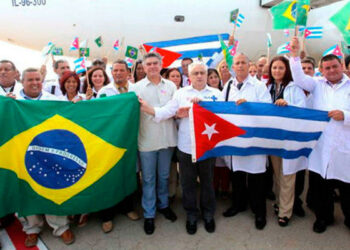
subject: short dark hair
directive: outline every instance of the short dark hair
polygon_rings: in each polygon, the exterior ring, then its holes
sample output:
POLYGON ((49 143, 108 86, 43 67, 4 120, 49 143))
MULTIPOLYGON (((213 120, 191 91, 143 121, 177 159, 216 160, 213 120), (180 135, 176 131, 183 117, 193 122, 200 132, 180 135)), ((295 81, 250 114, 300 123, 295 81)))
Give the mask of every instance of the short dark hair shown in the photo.
POLYGON ((115 63, 116 64, 121 64, 125 65, 127 72, 129 68, 127 62, 123 61, 125 60, 119 59, 115 61, 112 63, 112 69, 115 63))
POLYGON ((186 57, 181 60, 183 61, 188 60, 192 62, 193 62, 193 59, 188 57, 186 57))
POLYGON ((16 70, 16 66, 15 65, 12 61, 4 59, 5 60, 1 60, 0 63, 0 64, 4 63, 8 63, 11 64, 12 70, 15 71, 16 70))
POLYGON ((41 76, 40 70, 36 68, 31 68, 33 67, 25 69, 22 73, 22 83, 25 78, 25 76, 27 73, 34 72, 38 72, 41 76))
POLYGON ((60 63, 69 63, 65 60, 61 60, 63 59, 55 61, 54 66, 55 69, 57 70, 59 66, 60 63))
POLYGON ((333 54, 328 54, 330 55, 326 55, 322 57, 320 63, 320 67, 322 67, 323 62, 335 60, 337 60, 341 65, 341 61, 339 57, 333 54))
POLYGON ((72 77, 78 82, 76 90, 77 94, 80 88, 80 80, 78 75, 73 71, 65 71, 59 81, 60 85, 60 88, 64 96, 67 92, 64 85, 67 80, 71 77, 72 77))
MULTIPOLYGON (((92 67, 88 72, 88 78, 90 87, 93 88, 92 76, 94 72, 98 70, 102 70, 103 74, 105 79, 103 84, 104 86, 108 84, 110 82, 109 79, 109 78, 103 67, 99 66, 94 66, 96 67, 92 67)), ((86 77, 83 85, 83 93, 86 93, 87 89, 88 82, 86 77)))
POLYGON ((290 67, 289 62, 287 58, 283 56, 275 56, 271 61, 269 65, 268 80, 267 85, 269 85, 273 83, 274 81, 272 74, 272 67, 273 63, 277 61, 281 61, 285 66, 286 70, 284 76, 282 80, 282 85, 285 86, 289 84, 293 79, 290 67))
POLYGON ((312 65, 313 69, 315 69, 315 64, 313 60, 307 58, 302 60, 301 59, 301 63, 307 63, 312 65))

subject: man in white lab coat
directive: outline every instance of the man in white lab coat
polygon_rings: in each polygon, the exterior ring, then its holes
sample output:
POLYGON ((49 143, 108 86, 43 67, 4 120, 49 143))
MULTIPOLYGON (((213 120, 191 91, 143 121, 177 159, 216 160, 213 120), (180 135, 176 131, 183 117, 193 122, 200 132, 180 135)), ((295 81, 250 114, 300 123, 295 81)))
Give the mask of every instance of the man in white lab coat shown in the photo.
MULTIPOLYGON (((242 211, 246 210, 247 206, 248 200, 255 215, 255 225, 257 229, 262 230, 266 224, 266 208, 265 191, 264 187, 265 183, 264 178, 264 174, 266 170, 266 155, 253 155, 249 156, 231 156, 232 176, 232 183, 233 187, 232 198, 232 206, 226 210, 223 214, 226 217, 231 217, 242 211)), ((260 102, 271 103, 271 96, 265 84, 250 76, 249 73, 249 60, 246 55, 241 53, 235 55, 233 66, 232 66, 236 76, 228 81, 223 90, 223 97, 229 101, 235 101, 237 105, 247 101, 252 102, 260 102)))
POLYGON ((334 55, 327 55, 321 58, 320 70, 323 76, 322 78, 315 78, 308 76, 303 73, 300 61, 299 54, 300 45, 297 37, 293 37, 291 43, 291 53, 290 64, 293 76, 294 82, 301 87, 312 94, 312 98, 313 108, 328 111, 328 115, 331 119, 309 157, 309 167, 310 173, 313 177, 313 190, 315 190, 314 199, 314 211, 316 216, 316 220, 313 226, 314 232, 321 233, 325 231, 328 225, 334 223, 334 200, 332 194, 332 189, 334 185, 339 188, 340 194, 341 205, 345 218, 344 224, 350 229, 350 143, 350 79, 343 72, 343 68, 340 59, 334 55))

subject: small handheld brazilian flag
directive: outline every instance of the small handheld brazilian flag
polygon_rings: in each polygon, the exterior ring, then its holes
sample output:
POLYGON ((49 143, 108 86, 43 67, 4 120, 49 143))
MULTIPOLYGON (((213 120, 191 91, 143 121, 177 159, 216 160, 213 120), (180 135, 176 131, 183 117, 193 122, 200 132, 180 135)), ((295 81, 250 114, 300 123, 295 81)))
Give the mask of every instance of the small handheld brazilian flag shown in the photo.
POLYGON ((137 143, 139 120, 139 103, 137 97, 134 93, 124 93, 126 94, 76 103, 56 101, 20 101, 0 96, 0 114, 6 114, 10 109, 14 113, 1 121, 0 128, 3 131, 0 135, 0 194, 1 200, 0 217, 10 213, 18 212, 20 216, 39 214, 68 215, 93 212, 113 206, 130 194, 136 189, 135 169, 137 154, 137 143), (105 111, 101 117, 101 110, 105 111))
POLYGON ((125 56, 126 57, 134 59, 137 59, 138 53, 138 49, 134 47, 130 46, 127 46, 125 56))

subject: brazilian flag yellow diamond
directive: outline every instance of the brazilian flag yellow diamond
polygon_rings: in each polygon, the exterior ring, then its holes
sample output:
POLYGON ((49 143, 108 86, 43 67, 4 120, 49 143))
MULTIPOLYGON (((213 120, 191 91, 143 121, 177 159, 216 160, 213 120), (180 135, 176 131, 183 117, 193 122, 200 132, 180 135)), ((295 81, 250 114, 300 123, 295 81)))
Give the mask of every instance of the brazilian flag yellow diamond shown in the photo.
POLYGON ((0 147, 0 164, 1 168, 7 169, 16 173, 19 179, 26 181, 37 194, 59 205, 70 199, 97 181, 116 165, 126 152, 126 149, 117 147, 109 143, 75 123, 59 115, 55 115, 40 124, 25 131, 17 135, 0 147))

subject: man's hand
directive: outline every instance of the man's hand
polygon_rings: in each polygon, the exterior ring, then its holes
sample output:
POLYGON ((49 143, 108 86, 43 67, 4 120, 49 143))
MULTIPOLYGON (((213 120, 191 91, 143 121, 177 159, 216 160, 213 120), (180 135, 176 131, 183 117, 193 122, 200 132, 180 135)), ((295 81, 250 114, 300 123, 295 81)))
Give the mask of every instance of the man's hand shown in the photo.
POLYGON ((300 45, 298 37, 294 36, 291 41, 290 44, 291 52, 291 56, 294 57, 298 57, 299 55, 300 45))
POLYGON ((6 94, 6 96, 12 98, 12 99, 16 99, 16 95, 11 92, 10 92, 6 94))
POLYGON ((181 107, 181 109, 180 107, 176 113, 176 118, 184 118, 189 117, 189 113, 190 107, 181 107))
POLYGON ((288 105, 287 101, 286 101, 283 99, 279 99, 275 101, 275 105, 280 106, 287 106, 288 105))
POLYGON ((236 101, 236 105, 239 105, 245 102, 247 102, 247 100, 245 99, 240 99, 236 101))
POLYGON ((153 116, 155 115, 155 111, 153 107, 149 105, 146 101, 141 98, 138 98, 140 105, 140 109, 141 111, 150 115, 154 115, 153 116))
POLYGON ((200 103, 198 102, 202 101, 202 99, 198 97, 195 97, 191 99, 191 102, 194 103, 200 103))
POLYGON ((333 110, 328 112, 328 117, 329 117, 337 121, 343 121, 344 119, 344 112, 340 110, 333 110))

